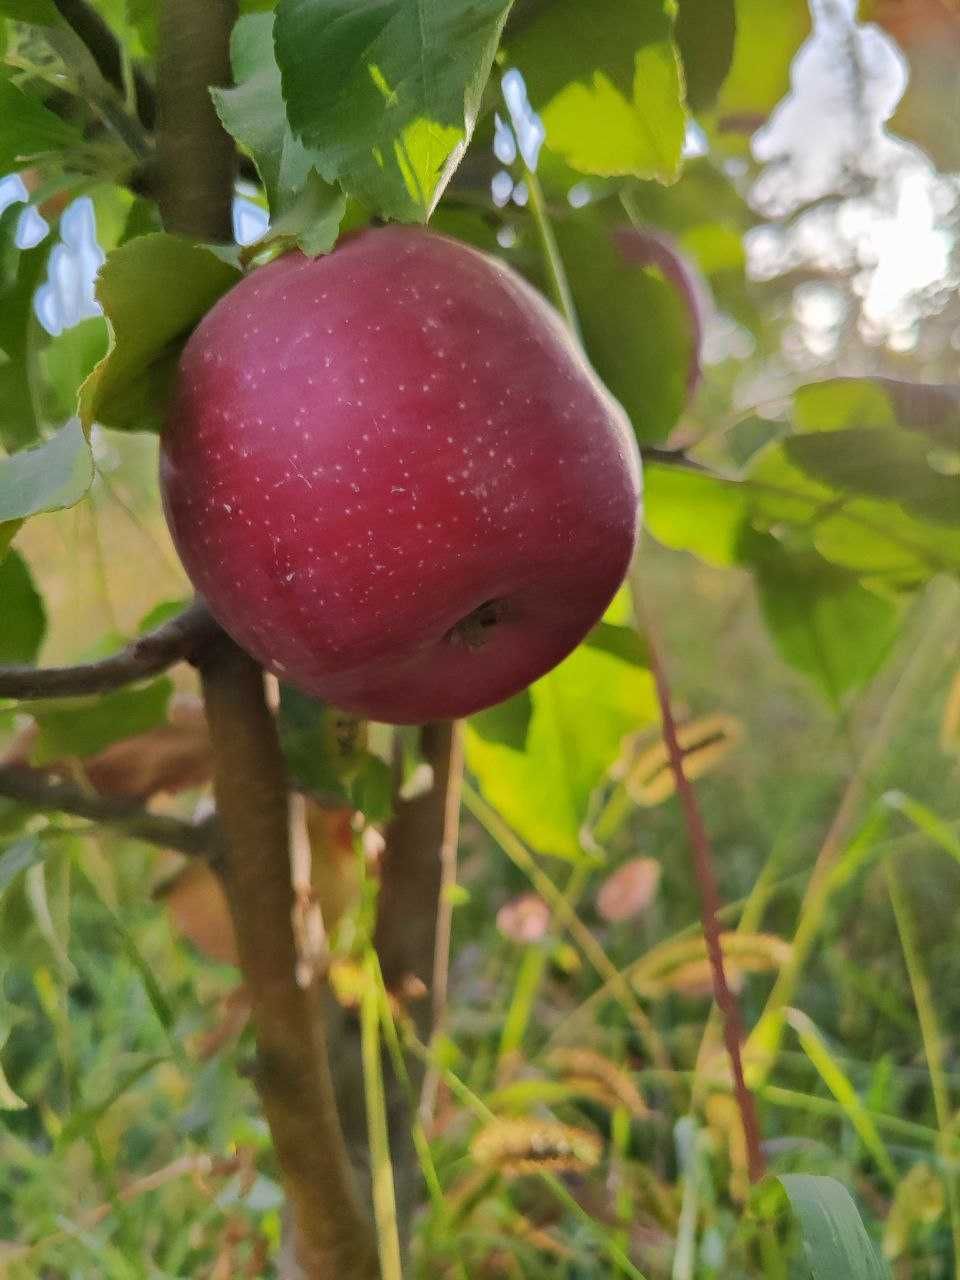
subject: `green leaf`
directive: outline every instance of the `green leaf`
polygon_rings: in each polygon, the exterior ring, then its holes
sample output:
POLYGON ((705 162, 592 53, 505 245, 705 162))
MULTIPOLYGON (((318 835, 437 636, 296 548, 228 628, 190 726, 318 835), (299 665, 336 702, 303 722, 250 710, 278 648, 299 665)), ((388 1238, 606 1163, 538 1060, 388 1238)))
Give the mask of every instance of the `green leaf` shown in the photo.
POLYGON ((155 57, 157 50, 158 7, 157 0, 126 0, 125 7, 127 22, 136 33, 145 57, 155 57))
POLYGON ((699 111, 712 105, 732 64, 736 33, 736 0, 678 0, 675 34, 683 65, 687 103, 691 110, 699 111))
POLYGON ((70 1115, 57 1137, 58 1148, 62 1149, 78 1139, 90 1135, 115 1103, 155 1067, 170 1060, 166 1055, 153 1055, 120 1074, 103 1099, 96 1103, 77 1108, 70 1115))
POLYGON ((897 603, 864 587, 857 575, 830 564, 813 551, 787 549, 774 538, 746 530, 741 545, 742 559, 754 566, 764 618, 781 655, 789 663, 814 679, 836 708, 846 693, 862 685, 875 673, 889 651, 899 627, 900 609, 897 603))
POLYGON ((182 346, 199 320, 240 277, 240 273, 209 248, 163 233, 140 236, 110 253, 98 279, 97 294, 107 316, 111 337, 110 351, 84 382, 80 394, 80 414, 87 426, 96 421, 116 429, 159 430, 163 422, 168 393, 182 346))
POLYGON ((530 687, 531 715, 523 745, 516 745, 519 736, 485 734, 483 722, 467 721, 467 761, 487 800, 535 851, 575 860, 583 855, 582 830, 588 817, 592 795, 619 755, 624 736, 657 719, 656 702, 650 672, 636 660, 625 660, 623 651, 641 656, 631 629, 605 625, 602 648, 595 643, 582 645, 552 672, 530 687), (624 633, 617 644, 611 632, 624 633))
POLYGON ((106 354, 109 343, 109 332, 105 318, 96 315, 83 320, 52 338, 42 356, 47 396, 46 412, 53 421, 61 421, 77 412, 79 391, 82 384, 106 354))
POLYGON ((374 756, 366 750, 366 732, 363 722, 286 684, 281 684, 279 727, 281 746, 292 778, 298 786, 331 802, 352 803, 352 788, 358 787, 364 801, 379 812, 382 808, 381 782, 374 756))
POLYGON ((32 443, 37 438, 38 428, 26 365, 23 360, 7 359, 0 351, 0 445, 14 449, 21 448, 32 443))
POLYGON ((903 382, 884 378, 840 378, 801 387, 794 395, 793 432, 778 445, 763 450, 754 458, 747 481, 755 519, 760 524, 798 527, 822 556, 890 589, 918 585, 940 570, 960 571, 960 396, 956 388, 903 382))
POLYGON ((658 542, 673 549, 688 551, 706 562, 724 567, 738 563, 740 556, 740 541, 748 506, 748 499, 742 487, 736 482, 682 467, 647 464, 644 469, 644 510, 646 527, 658 542))
POLYGON ((872 384, 881 387, 887 396, 898 424, 905 429, 917 429, 945 448, 960 449, 960 387, 953 385, 918 383, 886 378, 875 378, 870 380, 872 384))
POLYGON ((469 725, 472 732, 485 742, 506 746, 518 751, 523 751, 533 711, 532 700, 529 690, 525 690, 503 702, 474 714, 469 719, 469 725))
POLYGON ((794 391, 792 421, 797 430, 804 432, 833 431, 849 427, 890 427, 896 425, 896 412, 887 391, 879 379, 859 378, 839 378, 825 380, 800 387, 794 391))
POLYGON ((612 238, 608 214, 602 210, 584 210, 555 224, 557 239, 574 296, 587 352, 595 369, 629 415, 639 441, 652 443, 664 439, 674 426, 686 401, 695 340, 693 319, 682 295, 656 269, 627 261, 612 238))
POLYGON ((310 258, 332 251, 337 240, 346 209, 346 197, 340 189, 325 182, 315 171, 311 171, 301 192, 274 221, 262 239, 244 250, 243 260, 251 259, 268 246, 284 249, 298 247, 310 258))
POLYGON ((85 495, 93 480, 93 464, 91 452, 79 419, 73 418, 61 429, 42 443, 0 459, 0 527, 9 522, 20 521, 34 514, 71 507, 85 495))
POLYGON ((790 67, 793 58, 810 31, 811 24, 808 0, 779 0, 774 5, 767 0, 735 0, 736 32, 732 64, 715 105, 721 129, 752 134, 790 88, 790 67))
POLYGON ((960 530, 914 518, 896 503, 838 491, 806 474, 790 460, 783 443, 763 449, 754 459, 745 484, 749 488, 755 520, 768 526, 800 526, 824 558, 864 576, 910 586, 926 581, 932 573, 943 570, 960 572, 960 530))
POLYGON ((71 757, 82 759, 95 754, 110 744, 145 732, 166 722, 167 705, 173 689, 169 678, 162 677, 142 686, 124 689, 102 695, 94 699, 77 699, 36 703, 31 707, 40 731, 32 753, 32 763, 41 765, 71 757))
POLYGON ((141 618, 136 627, 137 634, 141 635, 154 629, 184 611, 191 603, 189 599, 179 599, 177 600, 163 601, 152 608, 141 618))
POLYGON ((799 1227, 803 1253, 810 1280, 876 1280, 889 1280, 889 1271, 872 1244, 855 1203, 846 1188, 835 1178, 804 1174, 787 1174, 776 1179, 785 1193, 792 1213, 799 1227))
POLYGON ((15 203, 0 215, 0 444, 9 449, 26 447, 37 439, 39 428, 31 385, 34 358, 29 337, 39 329, 33 311, 33 299, 44 272, 54 240, 52 235, 31 250, 19 250, 15 244, 16 230, 24 205, 15 203))
POLYGON ((742 273, 746 263, 746 255, 741 235, 729 226, 715 222, 702 222, 687 229, 677 239, 681 250, 692 258, 701 272, 707 276, 725 272, 742 273))
POLYGON ((586 12, 580 0, 554 0, 508 45, 508 59, 523 73, 532 105, 542 116, 549 148, 579 172, 604 176, 631 175, 671 182, 678 177, 686 125, 680 60, 674 44, 670 5, 663 0, 593 0, 586 12))
POLYGON ((53 0, 0 0, 0 16, 10 18, 14 20, 41 25, 59 25, 62 20, 53 0))
POLYGON ((810 476, 836 489, 891 501, 921 520, 960 526, 960 392, 957 388, 904 382, 883 378, 838 378, 799 388, 794 395, 794 421, 801 434, 788 439, 783 446, 788 458, 810 476))
POLYGON ((890 791, 884 795, 883 802, 891 808, 899 812, 945 851, 960 863, 960 840, 951 825, 943 820, 927 806, 900 791, 890 791))
POLYGON ((960 525, 960 473, 950 474, 936 469, 929 441, 919 433, 910 435, 902 431, 862 427, 789 437, 784 443, 785 455, 807 474, 837 489, 888 500, 899 505, 908 513, 941 524, 960 525))
POLYGON ((241 17, 235 25, 231 40, 231 64, 236 88, 226 89, 212 88, 211 93, 222 123, 240 145, 250 152, 263 183, 271 211, 275 216, 288 206, 300 190, 312 169, 322 158, 307 149, 290 129, 281 87, 280 71, 275 58, 273 37, 274 15, 269 12, 241 17))
MULTIPOLYGON (((0 1065, 0 1110, 10 1111, 27 1109, 28 1104, 11 1087, 1 1064, 0 1065)), ((0 1043, 0 1050, 4 1047, 6 1039, 6 1033, 0 1043)))
POLYGON ((47 109, 38 99, 21 91, 0 70, 0 175, 23 167, 22 162, 37 154, 50 151, 60 151, 77 146, 82 142, 82 133, 47 109))
POLYGON ((0 563, 0 599, 3 603, 3 613, 0 625, 0 662, 10 664, 29 663, 34 661, 46 630, 46 618, 42 600, 35 587, 26 564, 18 554, 10 553, 0 563))
POLYGON ((10 885, 20 874, 43 861, 50 847, 36 836, 31 835, 17 841, 10 845, 0 856, 0 894, 3 894, 10 885))
POLYGON ((352 777, 350 789, 350 798, 352 805, 363 813, 368 821, 375 823, 385 823, 391 815, 393 802, 393 774, 386 762, 371 753, 366 753, 364 758, 352 777))
POLYGON ((631 626, 602 620, 590 632, 583 642, 583 646, 611 655, 635 666, 647 667, 649 660, 648 649, 644 640, 631 626))
POLYGON ((294 131, 317 153, 319 173, 329 182, 341 181, 345 189, 379 212, 392 217, 425 221, 441 196, 473 133, 481 98, 511 0, 446 0, 441 4, 405 0, 279 0, 274 35, 288 115, 294 131))

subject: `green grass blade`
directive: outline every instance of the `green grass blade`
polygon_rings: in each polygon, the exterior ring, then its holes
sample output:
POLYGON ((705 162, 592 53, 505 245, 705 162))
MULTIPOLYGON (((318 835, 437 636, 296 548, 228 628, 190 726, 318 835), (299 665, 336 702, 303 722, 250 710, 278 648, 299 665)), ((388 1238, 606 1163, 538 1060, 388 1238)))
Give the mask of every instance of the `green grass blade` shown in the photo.
POLYGON ((929 981, 923 963, 912 916, 898 873, 895 860, 890 859, 886 865, 887 884, 920 1025, 925 1057, 929 1071, 940 1138, 939 1147, 944 1160, 944 1172, 950 1216, 954 1258, 954 1275, 960 1280, 960 1191, 955 1163, 947 1157, 951 1124, 951 1104, 944 1063, 944 1042, 929 981))
POLYGON ((368 962, 360 1009, 362 1059, 374 1210, 382 1275, 383 1280, 403 1280, 393 1172, 390 1151, 388 1122, 380 1046, 380 999, 377 970, 368 962))
POLYGON ((847 1118, 891 1186, 897 1183, 897 1171, 870 1114, 844 1071, 834 1057, 816 1025, 807 1015, 796 1009, 789 1009, 786 1014, 787 1021, 793 1027, 808 1058, 843 1109, 847 1118))
POLYGON ((785 1192, 792 1212, 799 1225, 803 1251, 811 1280, 889 1280, 889 1271, 872 1244, 855 1203, 846 1188, 838 1181, 830 1177, 800 1174, 782 1175, 778 1180, 785 1192))

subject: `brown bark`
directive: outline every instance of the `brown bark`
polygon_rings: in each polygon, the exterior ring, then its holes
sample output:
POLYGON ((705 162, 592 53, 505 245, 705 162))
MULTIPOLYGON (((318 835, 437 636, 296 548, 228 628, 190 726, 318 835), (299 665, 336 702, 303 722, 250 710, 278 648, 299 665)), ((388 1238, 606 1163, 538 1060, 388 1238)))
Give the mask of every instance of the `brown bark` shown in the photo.
POLYGON ((204 655, 201 676, 215 759, 215 788, 219 818, 229 846, 224 875, 244 978, 251 1000, 258 1052, 256 1079, 296 1224, 300 1266, 308 1280, 375 1280, 379 1273, 372 1227, 359 1207, 337 1111, 326 1042, 325 988, 316 976, 305 989, 295 980, 298 960, 292 925, 294 901, 288 849, 288 795, 285 768, 273 717, 266 704, 262 672, 256 663, 227 639, 204 655))

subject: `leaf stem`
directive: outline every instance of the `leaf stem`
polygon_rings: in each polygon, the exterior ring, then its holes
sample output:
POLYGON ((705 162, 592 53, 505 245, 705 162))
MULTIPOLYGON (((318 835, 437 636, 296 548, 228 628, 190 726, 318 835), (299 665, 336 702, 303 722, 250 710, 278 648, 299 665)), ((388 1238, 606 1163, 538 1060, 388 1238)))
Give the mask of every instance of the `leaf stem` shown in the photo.
POLYGON ((536 173, 525 166, 523 178, 528 190, 530 207, 540 241, 543 258, 547 271, 550 294, 557 308, 567 323, 572 334, 582 348, 582 337, 572 293, 547 208, 541 184, 536 173))

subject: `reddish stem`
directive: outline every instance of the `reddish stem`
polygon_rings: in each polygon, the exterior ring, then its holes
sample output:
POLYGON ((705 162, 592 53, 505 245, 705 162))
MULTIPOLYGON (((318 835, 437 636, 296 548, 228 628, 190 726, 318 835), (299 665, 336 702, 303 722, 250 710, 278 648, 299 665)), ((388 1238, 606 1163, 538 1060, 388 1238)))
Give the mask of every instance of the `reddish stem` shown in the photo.
POLYGON ((744 1131, 750 1180, 757 1183, 765 1174, 765 1162, 761 1146, 759 1123, 753 1096, 746 1086, 741 1051, 744 1034, 743 1020, 739 1004, 727 981, 722 948, 719 916, 721 905, 712 849, 695 792, 685 772, 681 747, 672 710, 670 686, 649 623, 647 633, 650 666, 655 682, 662 719, 662 732, 684 817, 701 899, 701 915, 712 975, 715 1000, 723 1019, 725 1044, 732 1071, 734 1091, 744 1131))

